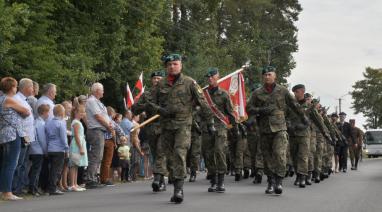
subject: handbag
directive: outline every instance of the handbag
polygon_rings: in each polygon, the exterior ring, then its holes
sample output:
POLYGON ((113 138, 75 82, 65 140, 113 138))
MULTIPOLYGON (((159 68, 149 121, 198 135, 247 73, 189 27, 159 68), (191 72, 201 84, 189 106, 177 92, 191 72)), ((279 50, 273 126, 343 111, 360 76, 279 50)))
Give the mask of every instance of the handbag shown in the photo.
POLYGON ((69 156, 70 161, 75 165, 78 166, 80 165, 81 157, 82 156, 78 153, 71 152, 69 156))

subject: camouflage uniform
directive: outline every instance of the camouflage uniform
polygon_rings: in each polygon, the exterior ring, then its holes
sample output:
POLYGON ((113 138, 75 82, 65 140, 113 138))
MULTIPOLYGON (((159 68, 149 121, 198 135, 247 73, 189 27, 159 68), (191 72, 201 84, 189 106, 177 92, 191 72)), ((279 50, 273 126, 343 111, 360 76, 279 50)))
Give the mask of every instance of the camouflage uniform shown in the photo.
POLYGON ((363 134, 362 130, 357 127, 353 127, 355 128, 352 128, 352 133, 357 145, 357 147, 353 144, 349 149, 349 153, 352 166, 352 169, 357 171, 359 159, 362 153, 363 138, 363 134))
POLYGON ((191 146, 189 150, 188 151, 187 158, 188 166, 190 169, 191 174, 190 178, 190 181, 195 181, 191 179, 191 178, 197 175, 196 174, 197 169, 198 170, 200 160, 201 150, 201 127, 200 129, 201 118, 198 113, 198 109, 193 112, 193 121, 191 129, 191 146))
POLYGON ((286 88, 278 84, 274 84, 273 91, 269 92, 263 87, 257 89, 252 93, 249 104, 247 106, 247 112, 252 116, 257 116, 260 133, 260 138, 264 160, 265 172, 268 177, 268 189, 272 185, 274 178, 276 183, 276 187, 275 191, 281 193, 282 191, 281 183, 286 171, 286 157, 288 141, 287 129, 285 117, 287 108, 290 107, 293 111, 297 113, 300 118, 307 122, 305 118, 304 113, 297 105, 298 104, 295 99, 286 88))
MULTIPOLYGON (((145 126, 145 132, 147 136, 149 147, 150 145, 150 152, 152 156, 153 160, 153 164, 157 164, 153 167, 153 173, 159 173, 159 172, 156 167, 160 167, 159 170, 167 170, 164 161, 165 163, 165 156, 162 152, 158 151, 158 147, 160 135, 160 123, 159 121, 155 121, 145 126)), ((151 109, 149 105, 150 100, 155 90, 154 88, 150 88, 145 91, 141 97, 132 107, 132 112, 135 114, 139 114, 143 112, 146 112, 147 117, 149 118, 155 115, 155 114, 151 109)))
POLYGON ((313 176, 316 182, 320 182, 318 177, 321 172, 323 153, 326 148, 325 147, 328 141, 332 139, 329 136, 329 132, 324 122, 323 118, 316 108, 316 104, 307 105, 308 109, 309 117, 312 123, 311 126, 311 152, 309 164, 309 178, 313 171, 313 176))
MULTIPOLYGON (((264 167, 262 150, 260 141, 260 137, 258 127, 255 119, 252 116, 252 119, 247 120, 246 124, 247 128, 247 136, 248 150, 250 151, 251 161, 252 172, 254 173, 253 176, 257 175, 258 178, 262 178, 260 177, 264 175, 263 171, 264 167)), ((262 182, 255 181, 253 182, 258 183, 262 182)))
MULTIPOLYGON (((166 158, 165 162, 169 171, 170 177, 175 180, 183 180, 186 176, 186 160, 187 152, 190 146, 191 137, 192 114, 194 102, 201 106, 201 112, 206 120, 212 120, 212 114, 203 96, 202 90, 196 82, 191 78, 180 73, 173 85, 172 85, 165 79, 161 80, 156 88, 152 97, 151 106, 155 112, 155 110, 161 114, 160 120, 161 134, 159 141, 158 151, 163 151, 166 158)), ((167 172, 162 165, 157 162, 156 167, 157 172, 163 175, 167 172)))
MULTIPOLYGON (((288 119, 288 132, 289 136, 290 154, 291 160, 295 170, 298 175, 308 176, 308 160, 309 152, 310 136, 310 132, 309 125, 303 124, 301 120, 299 115, 292 110, 288 109, 287 117, 288 119)), ((300 110, 303 110, 302 105, 300 110)))
MULTIPOLYGON (((203 124, 202 137, 202 143, 206 156, 205 160, 208 173, 212 175, 217 174, 225 174, 227 170, 226 154, 227 146, 227 128, 216 116, 214 120, 215 125, 214 125, 217 131, 215 136, 211 136, 208 134, 207 127, 203 124)), ((235 118, 233 114, 233 109, 231 101, 229 96, 227 92, 217 87, 217 90, 213 92, 207 91, 210 92, 211 99, 218 109, 225 115, 229 117, 230 123, 236 124, 235 118)))

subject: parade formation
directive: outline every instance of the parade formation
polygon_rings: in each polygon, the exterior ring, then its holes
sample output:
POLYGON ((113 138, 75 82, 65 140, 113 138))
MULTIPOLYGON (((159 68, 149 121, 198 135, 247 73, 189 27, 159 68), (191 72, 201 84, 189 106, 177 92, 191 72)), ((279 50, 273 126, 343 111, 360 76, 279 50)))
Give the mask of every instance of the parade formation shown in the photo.
MULTIPOLYGON (((173 184, 174 190, 169 202, 182 203, 185 197, 184 183, 189 173, 189 182, 196 182, 202 160, 205 167, 210 185, 204 192, 229 193, 224 183, 225 176, 231 174, 237 182, 253 176, 253 184, 262 184, 264 174, 267 182, 265 193, 271 195, 281 195, 283 191, 283 178, 295 176, 294 185, 303 188, 326 179, 334 172, 347 172, 348 151, 350 152, 351 170, 358 170, 364 132, 355 126, 355 119, 345 122, 346 114, 327 114, 327 108, 321 105, 319 99, 306 92, 305 84, 294 85, 290 91, 285 87, 277 83, 277 68, 269 65, 261 68, 262 85, 250 93, 248 101, 246 99, 243 74, 244 68, 222 78, 218 69, 213 67, 207 69, 205 76, 208 86, 202 89, 196 81, 182 72, 182 56, 178 54, 169 54, 162 59, 166 71, 154 71, 151 75, 151 87, 141 92, 135 103, 127 104, 123 120, 119 120, 113 108, 104 106, 101 100, 104 91, 101 83, 93 83, 90 97, 82 96, 75 98, 72 110, 67 102, 55 105, 53 101, 57 89, 52 83, 43 87, 43 96, 37 101, 30 100, 38 89, 31 79, 21 79, 17 95, 16 92, 17 81, 7 76, 1 80, 1 89, 3 93, 0 98, 2 158, 1 176, 8 179, 1 184, 4 200, 19 200, 23 187, 23 175, 30 161, 28 192, 35 196, 39 196, 43 190, 52 195, 64 194, 58 187, 65 188, 69 180, 71 191, 81 191, 114 184, 109 171, 113 166, 115 156, 121 169, 121 181, 128 181, 136 175, 140 158, 146 155, 146 149, 150 150, 153 180, 151 185, 153 193, 166 191, 168 184, 173 184), (17 166, 7 163, 15 155, 10 155, 8 149, 17 148, 20 156, 17 166), (78 185, 77 181, 80 170, 86 173, 85 188, 78 185), (146 145, 140 144, 141 130, 144 132, 146 145), (70 178, 62 173, 69 169, 70 178), (66 125, 71 114, 72 125, 66 125), (15 170, 15 175, 9 173, 15 170)), ((145 175, 152 171, 145 165, 145 175)))

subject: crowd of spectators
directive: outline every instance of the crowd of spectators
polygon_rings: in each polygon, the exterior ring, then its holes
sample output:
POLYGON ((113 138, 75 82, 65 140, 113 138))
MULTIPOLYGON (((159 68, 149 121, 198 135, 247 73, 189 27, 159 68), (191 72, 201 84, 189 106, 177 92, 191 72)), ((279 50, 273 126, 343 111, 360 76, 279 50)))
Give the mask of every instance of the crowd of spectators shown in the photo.
POLYGON ((52 195, 62 195, 68 191, 79 192, 105 186, 112 186, 117 182, 130 182, 139 179, 152 179, 150 147, 144 140, 144 132, 138 129, 130 133, 131 129, 144 119, 144 114, 136 116, 126 109, 122 114, 118 113, 111 107, 107 107, 101 102, 104 92, 103 84, 93 83, 89 95, 81 95, 70 100, 66 100, 59 104, 55 101, 57 88, 54 84, 50 83, 44 85, 39 96, 39 84, 27 78, 21 79, 18 83, 13 77, 3 77, 0 83, 0 190, 2 200, 21 200, 26 195, 32 195, 36 197, 47 194, 52 195))

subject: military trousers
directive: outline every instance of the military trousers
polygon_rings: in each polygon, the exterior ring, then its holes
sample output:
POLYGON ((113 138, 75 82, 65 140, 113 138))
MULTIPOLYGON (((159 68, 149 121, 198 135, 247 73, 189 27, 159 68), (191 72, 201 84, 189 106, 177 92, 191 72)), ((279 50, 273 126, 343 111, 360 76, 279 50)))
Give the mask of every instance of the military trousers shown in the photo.
POLYGON ((265 172, 266 175, 271 176, 275 174, 281 177, 285 177, 286 167, 286 157, 288 142, 288 136, 286 131, 281 131, 268 134, 261 134, 260 137, 263 156, 265 172))
POLYGON ((202 137, 202 145, 204 149, 205 159, 205 164, 209 174, 225 174, 227 170, 226 152, 227 148, 227 129, 223 128, 219 128, 221 129, 217 129, 215 136, 210 136, 207 132, 203 132, 202 137))
POLYGON ((312 130, 310 136, 309 154, 308 157, 308 171, 310 172, 314 171, 314 156, 316 153, 316 146, 317 142, 316 133, 314 130, 312 130))
POLYGON ((250 131, 248 131, 247 138, 248 148, 250 152, 251 158, 251 166, 257 170, 261 169, 260 170, 264 169, 263 155, 262 152, 261 143, 259 135, 254 132, 250 131))
POLYGON ((158 151, 164 154, 164 161, 165 167, 157 158, 155 165, 157 174, 165 175, 168 169, 169 172, 169 177, 173 179, 185 179, 187 174, 186 169, 186 162, 187 152, 190 146, 191 140, 191 125, 181 125, 176 129, 170 129, 162 128, 158 146, 158 151), (167 170, 163 169, 167 167, 167 170))
POLYGON ((158 173, 161 171, 157 171, 157 165, 158 167, 160 166, 159 170, 167 170, 165 163, 165 157, 164 152, 160 150, 159 146, 160 132, 160 127, 156 124, 158 123, 153 123, 155 124, 149 125, 145 129, 147 134, 148 142, 150 149, 150 153, 151 153, 154 166, 153 167, 153 173, 158 173))
POLYGON ((239 171, 243 169, 244 155, 245 148, 247 140, 244 138, 240 136, 240 138, 234 138, 234 137, 230 135, 229 138, 230 142, 232 146, 232 155, 231 159, 233 160, 233 164, 235 171, 239 171))
POLYGON ((187 163, 189 168, 193 171, 197 171, 199 166, 201 151, 201 133, 198 132, 194 130, 192 130, 191 133, 191 146, 189 150, 188 149, 187 159, 187 163))
POLYGON ((353 166, 354 166, 359 163, 358 162, 360 158, 362 151, 362 146, 358 146, 356 147, 353 145, 349 147, 349 155, 352 167, 353 166))
POLYGON ((290 154, 295 171, 299 174, 306 175, 308 175, 308 163, 309 155, 310 147, 309 149, 310 141, 310 136, 290 136, 289 138, 290 150, 290 154))
POLYGON ((315 172, 320 173, 322 169, 322 161, 324 150, 325 139, 324 138, 321 133, 317 133, 316 136, 317 141, 316 146, 316 151, 314 155, 314 171, 317 171, 315 172))

